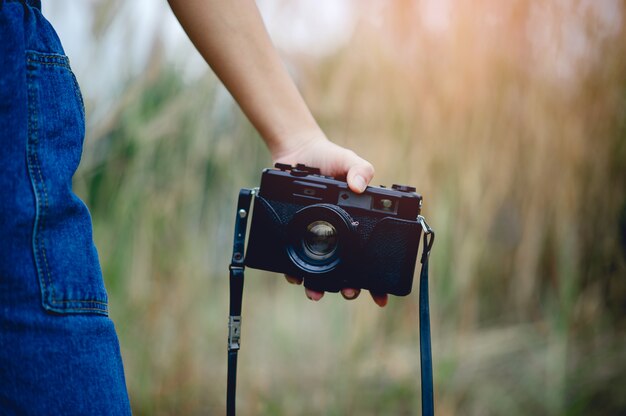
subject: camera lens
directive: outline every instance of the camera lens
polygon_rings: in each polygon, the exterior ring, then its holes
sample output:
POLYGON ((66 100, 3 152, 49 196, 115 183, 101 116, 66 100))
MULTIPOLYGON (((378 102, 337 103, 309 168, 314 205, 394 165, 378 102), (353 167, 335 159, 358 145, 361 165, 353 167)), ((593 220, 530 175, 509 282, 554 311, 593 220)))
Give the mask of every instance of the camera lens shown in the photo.
POLYGON ((315 260, 324 260, 332 256, 337 249, 337 245, 338 241, 337 236, 337 231, 333 225, 325 221, 314 221, 307 226, 302 242, 304 250, 307 256, 315 260))
POLYGON ((287 253, 293 264, 306 276, 326 274, 334 270, 349 257, 353 246, 354 232, 353 222, 348 213, 338 206, 327 204, 317 204, 303 208, 294 215, 287 228, 287 253))

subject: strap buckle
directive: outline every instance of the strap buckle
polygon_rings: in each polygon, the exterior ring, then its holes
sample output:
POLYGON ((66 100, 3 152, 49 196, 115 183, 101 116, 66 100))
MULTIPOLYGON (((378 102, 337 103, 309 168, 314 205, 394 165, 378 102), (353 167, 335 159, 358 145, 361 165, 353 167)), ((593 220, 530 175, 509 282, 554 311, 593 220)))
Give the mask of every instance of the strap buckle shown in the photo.
POLYGON ((423 237, 424 245, 422 253, 421 262, 423 265, 428 259, 432 246, 433 246, 435 234, 432 228, 428 224, 425 219, 422 215, 418 215, 417 220, 422 227, 423 233, 423 237))
POLYGON ((228 340, 228 351, 240 350, 241 325, 241 315, 237 316, 230 316, 228 325, 229 329, 228 340))
POLYGON ((432 228, 429 226, 425 219, 426 218, 421 215, 417 215, 417 220, 421 225, 424 233, 428 235, 428 234, 432 234, 433 232, 432 228))

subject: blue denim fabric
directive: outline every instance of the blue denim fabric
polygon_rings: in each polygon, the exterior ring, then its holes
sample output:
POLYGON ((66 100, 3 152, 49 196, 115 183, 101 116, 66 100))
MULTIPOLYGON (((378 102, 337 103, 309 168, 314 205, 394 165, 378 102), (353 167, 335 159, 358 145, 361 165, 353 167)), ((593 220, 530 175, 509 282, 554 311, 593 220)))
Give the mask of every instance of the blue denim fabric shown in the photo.
POLYGON ((71 179, 79 164, 84 136, 84 108, 79 88, 55 31, 42 15, 38 0, 23 1, 0 1, 0 414, 48 414, 107 415, 130 414, 119 344, 112 321, 108 318, 107 299, 96 250, 92 241, 91 219, 87 208, 72 191, 71 179))

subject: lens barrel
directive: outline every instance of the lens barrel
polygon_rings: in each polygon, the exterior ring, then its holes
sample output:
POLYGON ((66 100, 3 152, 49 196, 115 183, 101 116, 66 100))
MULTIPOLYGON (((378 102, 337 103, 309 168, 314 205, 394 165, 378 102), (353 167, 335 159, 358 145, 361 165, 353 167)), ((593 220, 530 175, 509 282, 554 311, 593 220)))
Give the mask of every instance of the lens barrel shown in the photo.
POLYGON ((348 254, 348 249, 354 239, 354 229, 353 220, 347 212, 338 206, 327 204, 318 204, 304 207, 294 215, 287 228, 287 252, 294 265, 306 275, 318 275, 330 272, 338 267, 345 259, 348 254))
POLYGON ((322 261, 332 256, 337 248, 338 239, 336 228, 331 224, 325 221, 318 221, 311 222, 306 228, 305 234, 302 240, 302 244, 305 254, 310 258, 317 261, 322 261))

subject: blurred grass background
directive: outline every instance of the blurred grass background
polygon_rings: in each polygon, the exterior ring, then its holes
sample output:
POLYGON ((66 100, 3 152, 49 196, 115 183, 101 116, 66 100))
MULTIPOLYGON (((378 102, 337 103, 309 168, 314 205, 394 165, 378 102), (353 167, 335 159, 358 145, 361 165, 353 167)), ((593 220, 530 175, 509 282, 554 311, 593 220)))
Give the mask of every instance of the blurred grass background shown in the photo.
MULTIPOLYGON (((431 296, 436 409, 439 415, 614 415, 626 413, 626 41, 626 8, 621 1, 550 0, 545 2, 484 0, 367 2, 343 1, 348 36, 313 54, 307 47, 282 47, 285 60, 318 120, 331 139, 360 153, 377 167, 375 184, 412 183, 424 197, 424 213, 437 233, 431 267, 431 296)), ((121 59, 103 69, 120 75, 99 86, 97 62, 69 53, 86 96, 88 131, 81 167, 75 178, 75 191, 89 204, 114 319, 119 332, 133 409, 136 415, 224 414, 226 371, 227 273, 238 188, 258 186, 260 170, 272 163, 261 141, 214 76, 204 68, 191 77, 168 43, 168 31, 149 32, 145 45, 146 57, 139 69, 128 66, 134 54, 120 39, 132 40, 142 29, 122 22, 142 20, 142 14, 120 0, 97 0, 82 5, 88 34, 80 41, 93 57, 112 47, 121 59), (116 44, 106 34, 125 27, 116 44)), ((250 270, 247 275, 238 385, 239 410, 242 415, 420 415, 417 295, 392 299, 386 309, 378 309, 365 293, 350 303, 330 294, 317 304, 306 301, 302 289, 286 284, 280 276, 250 270)), ((284 37, 307 28, 305 10, 315 10, 321 32, 332 2, 276 1, 259 2, 262 9, 280 10, 292 24, 270 23, 270 32, 282 31, 284 37)), ((60 35, 64 30, 59 8, 46 5, 57 18, 60 35)), ((145 11, 152 7, 166 14, 166 4, 140 3, 145 11)))

